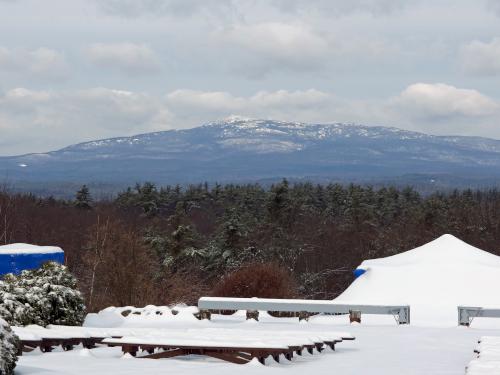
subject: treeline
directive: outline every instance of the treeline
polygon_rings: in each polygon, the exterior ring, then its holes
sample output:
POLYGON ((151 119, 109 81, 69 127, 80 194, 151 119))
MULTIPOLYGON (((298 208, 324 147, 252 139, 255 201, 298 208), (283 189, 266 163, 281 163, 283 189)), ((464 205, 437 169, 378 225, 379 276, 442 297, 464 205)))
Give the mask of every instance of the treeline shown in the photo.
POLYGON ((18 242, 60 246, 65 250, 67 265, 77 277, 89 311, 112 305, 168 304, 178 302, 193 303, 202 294, 215 294, 277 297, 334 298, 352 282, 352 270, 364 259, 388 256, 419 246, 445 233, 450 233, 476 246, 500 255, 500 192, 495 190, 481 191, 466 190, 422 196, 412 189, 383 188, 375 189, 368 186, 318 185, 304 183, 291 185, 285 180, 268 188, 257 185, 213 185, 203 184, 182 188, 178 186, 157 187, 149 182, 121 192, 114 200, 93 202, 89 190, 84 187, 69 201, 0 192, 0 244, 18 242))

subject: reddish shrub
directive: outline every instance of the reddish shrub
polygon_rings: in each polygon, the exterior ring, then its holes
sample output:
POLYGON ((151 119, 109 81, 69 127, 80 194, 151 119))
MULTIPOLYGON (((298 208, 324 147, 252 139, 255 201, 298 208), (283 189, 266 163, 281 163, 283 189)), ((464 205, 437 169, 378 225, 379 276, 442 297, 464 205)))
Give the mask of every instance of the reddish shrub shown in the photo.
POLYGON ((284 268, 274 263, 251 263, 224 277, 214 288, 211 294, 214 296, 225 297, 239 297, 282 298, 293 298, 297 296, 297 287, 290 273, 284 268))

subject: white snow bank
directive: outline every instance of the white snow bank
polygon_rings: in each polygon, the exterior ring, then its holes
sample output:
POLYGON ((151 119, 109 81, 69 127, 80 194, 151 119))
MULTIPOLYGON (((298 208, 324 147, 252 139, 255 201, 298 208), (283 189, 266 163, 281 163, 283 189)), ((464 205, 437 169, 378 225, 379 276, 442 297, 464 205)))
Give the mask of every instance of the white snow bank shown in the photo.
MULTIPOLYGON (((425 245, 403 253, 389 257, 364 261, 359 268, 366 269, 365 273, 356 279, 335 301, 345 303, 370 304, 408 304, 411 308, 411 324, 427 326, 457 326, 457 306, 500 306, 500 294, 491 286, 500 285, 500 257, 471 246, 451 235, 447 234, 425 245)), ((492 322, 498 326, 500 322, 492 322)))
POLYGON ((133 306, 117 307, 109 307, 96 313, 91 313, 86 316, 83 326, 88 327, 104 327, 108 328, 117 327, 151 327, 162 326, 168 323, 191 322, 199 322, 197 318, 193 315, 199 311, 196 306, 176 305, 171 307, 165 306, 159 306, 149 305, 142 308, 138 308, 133 306))
POLYGON ((63 251, 60 247, 50 246, 40 246, 28 244, 20 243, 11 244, 0 246, 0 254, 40 254, 59 253, 63 253, 63 251))

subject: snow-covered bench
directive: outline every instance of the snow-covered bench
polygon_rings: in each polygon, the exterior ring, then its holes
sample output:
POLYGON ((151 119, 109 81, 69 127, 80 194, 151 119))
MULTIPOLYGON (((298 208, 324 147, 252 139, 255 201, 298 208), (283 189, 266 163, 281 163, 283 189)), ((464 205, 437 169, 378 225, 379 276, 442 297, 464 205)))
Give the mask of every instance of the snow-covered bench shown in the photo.
POLYGON ((258 318, 258 311, 287 312, 292 312, 299 313, 299 317, 307 318, 311 314, 319 313, 334 314, 349 314, 353 312, 357 312, 363 314, 380 314, 393 315, 399 324, 410 324, 410 306, 406 305, 373 305, 351 304, 344 304, 333 301, 323 300, 278 299, 248 298, 203 297, 198 300, 198 307, 200 311, 200 318, 205 318, 210 319, 211 312, 222 311, 247 310, 247 317, 258 318))
POLYGON ((355 338, 348 334, 326 333, 312 333, 296 331, 292 332, 254 332, 246 330, 203 329, 184 332, 180 335, 161 335, 153 334, 141 337, 134 336, 102 340, 102 343, 111 346, 120 346, 125 354, 150 359, 168 358, 193 354, 208 356, 239 364, 247 363, 255 358, 264 364, 266 358, 270 356, 278 363, 282 354, 287 360, 291 360, 295 354, 302 355, 304 349, 313 354, 315 350, 322 353, 326 344, 334 351, 335 344, 341 342, 345 339, 350 340, 355 338))
POLYGON ((52 330, 37 326, 17 327, 13 325, 12 329, 19 338, 20 347, 19 348, 19 356, 24 352, 28 352, 38 348, 43 352, 51 352, 55 346, 61 346, 65 350, 72 350, 74 346, 82 344, 81 345, 86 348, 93 348, 107 336, 91 336, 81 331, 76 334, 63 331, 64 330, 52 330))
POLYGON ((458 306, 458 324, 464 326, 470 326, 474 318, 479 317, 500 318, 500 308, 481 307, 465 306, 458 306))
POLYGON ((466 368, 466 375, 495 375, 500 374, 500 337, 485 336, 480 338, 474 352, 477 353, 477 358, 471 361, 466 368))

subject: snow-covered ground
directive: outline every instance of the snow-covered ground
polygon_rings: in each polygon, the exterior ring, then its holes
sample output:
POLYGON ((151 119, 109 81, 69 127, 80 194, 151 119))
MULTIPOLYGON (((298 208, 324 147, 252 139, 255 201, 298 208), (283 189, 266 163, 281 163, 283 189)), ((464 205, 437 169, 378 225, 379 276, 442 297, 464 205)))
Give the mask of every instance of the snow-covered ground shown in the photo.
POLYGON ((314 316, 307 322, 298 322, 297 318, 274 318, 261 311, 259 322, 246 321, 244 311, 231 316, 214 316, 212 321, 199 321, 193 315, 197 308, 178 307, 173 309, 151 306, 141 309, 128 307, 107 309, 98 314, 89 314, 84 325, 90 329, 133 330, 121 335, 147 335, 161 330, 166 336, 179 337, 183 330, 205 330, 209 328, 230 339, 244 336, 257 337, 259 333, 279 332, 276 337, 298 331, 320 334, 333 331, 349 332, 356 337, 356 341, 345 341, 337 344, 335 352, 328 350, 321 354, 295 356, 292 362, 283 361, 279 364, 269 360, 266 366, 254 362, 244 365, 236 365, 209 358, 192 356, 158 360, 124 357, 119 348, 78 349, 73 351, 48 353, 32 352, 20 358, 16 374, 22 375, 63 374, 67 375, 132 374, 150 375, 155 374, 232 374, 235 370, 242 374, 268 374, 273 373, 302 374, 306 372, 316 374, 425 375, 441 375, 464 374, 466 365, 477 356, 473 351, 482 336, 500 336, 500 319, 475 318, 470 328, 457 327, 457 305, 500 306, 500 294, 493 286, 500 285, 500 257, 475 248, 449 235, 445 235, 428 244, 392 257, 366 261, 360 266, 366 270, 337 300, 341 303, 411 305, 411 325, 397 325, 392 316, 362 315, 362 324, 349 325, 347 316, 314 316))
POLYGON ((385 375, 464 374, 466 365, 475 357, 473 351, 480 336, 500 336, 500 330, 457 327, 440 328, 434 327, 398 326, 393 322, 388 321, 383 324, 369 324, 353 325, 345 324, 346 317, 317 317, 306 323, 298 323, 297 319, 279 320, 265 317, 262 322, 247 321, 240 315, 235 317, 219 317, 211 321, 196 322, 182 319, 168 325, 174 331, 183 328, 205 328, 245 330, 254 333, 261 330, 279 330, 283 332, 298 330, 314 331, 320 333, 326 331, 347 331, 356 336, 356 341, 345 341, 337 345, 335 353, 329 350, 321 354, 295 356, 292 362, 282 360, 279 365, 270 359, 265 367, 255 362, 245 365, 236 365, 209 358, 193 356, 170 359, 154 360, 131 358, 124 358, 119 348, 77 349, 73 351, 48 353, 35 352, 27 354, 20 358, 16 373, 22 375, 63 374, 67 375, 134 374, 148 375, 169 373, 178 374, 232 374, 235 370, 242 374, 267 374, 274 373, 301 374, 305 372, 321 374, 332 373, 343 375, 367 373, 373 375, 385 375))

